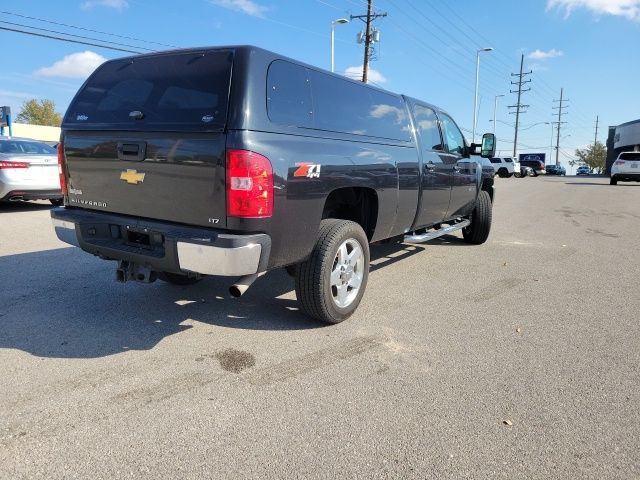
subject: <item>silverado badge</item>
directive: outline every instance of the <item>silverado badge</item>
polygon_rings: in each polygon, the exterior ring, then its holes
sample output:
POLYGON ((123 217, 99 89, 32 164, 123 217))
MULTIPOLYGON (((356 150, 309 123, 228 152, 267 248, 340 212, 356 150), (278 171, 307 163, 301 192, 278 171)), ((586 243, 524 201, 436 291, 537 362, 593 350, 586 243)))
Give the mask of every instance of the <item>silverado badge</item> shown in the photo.
POLYGON ((136 185, 143 182, 145 177, 145 173, 139 173, 134 169, 128 169, 120 174, 120 179, 126 181, 127 183, 136 185))

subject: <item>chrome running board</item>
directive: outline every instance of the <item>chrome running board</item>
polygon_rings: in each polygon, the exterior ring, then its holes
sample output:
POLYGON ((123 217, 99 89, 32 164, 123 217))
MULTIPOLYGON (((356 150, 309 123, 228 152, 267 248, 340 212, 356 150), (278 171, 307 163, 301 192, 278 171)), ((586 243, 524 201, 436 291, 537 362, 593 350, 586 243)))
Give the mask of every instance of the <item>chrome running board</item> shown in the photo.
POLYGON ((426 232, 422 234, 405 235, 404 240, 405 243, 423 243, 439 237, 462 229, 470 225, 471 221, 466 219, 457 223, 435 230, 431 230, 426 232))

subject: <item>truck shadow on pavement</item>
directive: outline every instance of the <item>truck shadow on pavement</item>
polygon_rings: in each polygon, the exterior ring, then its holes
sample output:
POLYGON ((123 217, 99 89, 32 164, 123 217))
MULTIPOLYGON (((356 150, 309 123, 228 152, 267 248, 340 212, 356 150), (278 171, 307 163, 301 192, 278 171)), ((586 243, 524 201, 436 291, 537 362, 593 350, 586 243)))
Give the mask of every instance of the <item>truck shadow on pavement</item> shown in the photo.
POLYGON ((565 185, 569 185, 588 186, 605 186, 609 187, 610 186, 608 183, 584 182, 565 182, 565 185))
MULTIPOLYGON (((206 334, 217 335, 217 327, 252 330, 301 330, 326 328, 325 324, 312 319, 300 312, 295 297, 293 279, 282 269, 275 270, 260 278, 241 299, 230 298, 228 288, 235 278, 207 278, 193 286, 175 286, 158 281, 150 285, 133 283, 123 284, 115 282, 115 263, 99 260, 75 248, 62 248, 45 251, 0 257, 0 269, 5 275, 4 287, 0 297, 0 349, 17 349, 39 357, 64 358, 97 358, 134 350, 150 350, 165 338, 203 324, 210 327, 206 334)), ((423 251, 423 247, 400 245, 372 246, 372 259, 383 263, 371 267, 372 272, 423 251)))
POLYGON ((5 213, 28 212, 44 210, 48 210, 54 207, 48 202, 44 203, 45 202, 29 202, 25 201, 9 202, 4 202, 0 202, 0 214, 5 213))

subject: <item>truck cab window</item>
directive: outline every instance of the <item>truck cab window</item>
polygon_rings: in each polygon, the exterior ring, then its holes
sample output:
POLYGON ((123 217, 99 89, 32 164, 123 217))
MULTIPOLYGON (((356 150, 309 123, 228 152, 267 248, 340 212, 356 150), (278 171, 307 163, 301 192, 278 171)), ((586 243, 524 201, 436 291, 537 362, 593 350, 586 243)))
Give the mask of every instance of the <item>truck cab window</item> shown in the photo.
POLYGON ((427 107, 420 105, 416 105, 413 107, 416 126, 419 132, 423 148, 430 150, 440 151, 444 150, 440 133, 440 129, 438 123, 438 119, 434 111, 427 107))
POLYGON ((449 152, 458 155, 464 155, 465 149, 465 142, 464 137, 455 123, 448 115, 441 113, 440 117, 446 144, 449 152))

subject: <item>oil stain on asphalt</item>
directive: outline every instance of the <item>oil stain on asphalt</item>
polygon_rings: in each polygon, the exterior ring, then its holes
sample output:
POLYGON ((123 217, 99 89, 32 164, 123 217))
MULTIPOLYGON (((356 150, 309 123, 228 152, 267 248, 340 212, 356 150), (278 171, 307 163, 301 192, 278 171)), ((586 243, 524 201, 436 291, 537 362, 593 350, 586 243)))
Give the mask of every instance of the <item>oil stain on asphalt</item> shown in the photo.
POLYGON ((224 370, 234 373, 239 373, 242 371, 255 365, 255 358, 251 353, 233 349, 226 349, 226 350, 216 353, 215 356, 224 370))

